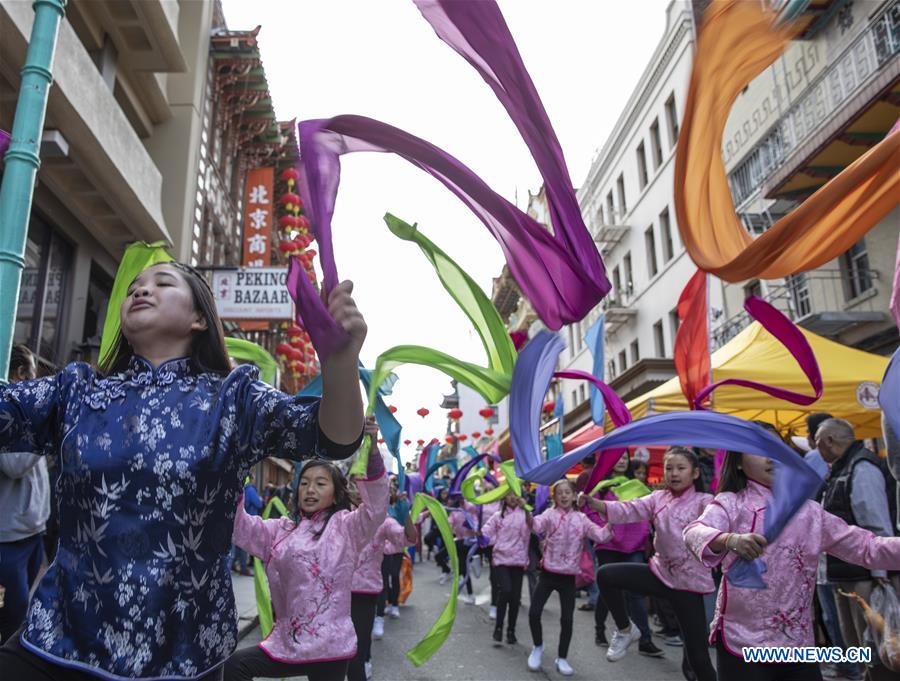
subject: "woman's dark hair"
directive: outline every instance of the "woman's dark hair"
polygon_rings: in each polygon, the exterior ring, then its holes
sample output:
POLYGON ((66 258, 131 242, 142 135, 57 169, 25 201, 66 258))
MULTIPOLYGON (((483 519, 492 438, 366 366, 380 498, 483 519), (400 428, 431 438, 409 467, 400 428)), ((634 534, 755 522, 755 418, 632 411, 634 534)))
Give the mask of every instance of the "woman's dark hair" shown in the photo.
MULTIPOLYGON (((688 460, 692 470, 700 470, 699 458, 694 450, 684 447, 678 446, 674 446, 667 449, 663 457, 663 463, 668 456, 681 456, 688 460)), ((701 492, 705 491, 702 475, 698 475, 693 481, 693 485, 696 491, 701 492)))
POLYGON ((30 349, 26 346, 21 344, 17 344, 12 347, 8 368, 8 377, 11 379, 18 379, 18 374, 20 369, 31 366, 35 361, 34 355, 30 349))
MULTIPOLYGON (((170 262, 165 264, 177 269, 188 285, 191 291, 195 309, 206 320, 206 329, 195 333, 192 339, 190 359, 195 370, 204 373, 227 375, 231 370, 231 363, 224 341, 225 335, 221 320, 218 315, 212 290, 204 277, 192 267, 182 263, 170 262)), ((134 350, 125 338, 120 328, 108 354, 99 367, 100 372, 105 375, 115 374, 126 370, 130 361, 134 354, 134 350)))
POLYGON ((725 455, 719 477, 717 489, 717 493, 728 492, 738 493, 747 487, 748 479, 741 467, 742 453, 734 451, 728 451, 725 455))
MULTIPOLYGON (((339 468, 330 461, 320 460, 312 460, 303 467, 300 477, 309 470, 316 467, 325 468, 330 475, 334 488, 334 496, 332 505, 326 511, 326 516, 321 528, 312 535, 318 540, 321 536, 332 516, 339 510, 351 510, 351 500, 348 480, 339 468)), ((298 485, 294 492, 294 510, 297 520, 298 528, 303 518, 300 503, 301 498, 298 480, 298 485)))

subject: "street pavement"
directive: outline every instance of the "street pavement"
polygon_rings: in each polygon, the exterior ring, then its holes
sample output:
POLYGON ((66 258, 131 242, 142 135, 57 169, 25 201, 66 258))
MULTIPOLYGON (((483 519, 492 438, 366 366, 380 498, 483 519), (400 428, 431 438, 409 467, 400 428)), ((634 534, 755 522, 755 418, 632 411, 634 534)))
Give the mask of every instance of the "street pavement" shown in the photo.
MULTIPOLYGON (((450 585, 439 585, 440 572, 434 563, 416 563, 414 570, 414 589, 397 620, 385 618, 385 638, 372 642, 373 681, 540 681, 565 679, 556 670, 554 664, 559 633, 559 605, 555 593, 548 603, 542 619, 545 645, 542 672, 531 673, 525 662, 532 646, 527 617, 527 579, 523 584, 523 604, 517 624, 518 645, 495 647, 492 639, 493 623, 489 618, 490 594, 487 568, 475 582, 476 605, 468 605, 460 601, 453 630, 441 649, 421 667, 415 668, 405 657, 405 652, 415 645, 434 622, 445 604, 450 585)), ((593 612, 578 611, 576 606, 573 638, 568 659, 576 674, 569 678, 594 681, 616 681, 622 679, 661 681, 683 679, 680 669, 682 651, 680 647, 664 646, 660 638, 654 642, 665 651, 665 658, 649 658, 638 655, 636 643, 619 663, 608 663, 605 658, 606 649, 594 645, 593 612)), ((255 645, 262 639, 257 625, 239 643, 239 647, 255 645)), ((612 617, 607 620, 607 638, 611 637, 612 617)), ((239 596, 238 610, 248 611, 239 596)), ((249 582, 252 596, 252 578, 234 577, 249 582)))

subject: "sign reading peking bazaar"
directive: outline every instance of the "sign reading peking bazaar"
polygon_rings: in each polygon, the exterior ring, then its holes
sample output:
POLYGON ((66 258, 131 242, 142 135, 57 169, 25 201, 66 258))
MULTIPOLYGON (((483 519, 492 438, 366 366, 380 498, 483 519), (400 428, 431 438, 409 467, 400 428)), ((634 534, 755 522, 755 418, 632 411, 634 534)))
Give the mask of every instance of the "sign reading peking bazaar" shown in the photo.
MULTIPOLYGON (((248 169, 245 187, 244 206, 244 221, 242 255, 242 266, 249 268, 270 267, 272 258, 272 233, 274 217, 273 207, 274 171, 272 167, 248 169)), ((266 330, 270 327, 268 321, 242 321, 240 325, 245 331, 266 330)))
POLYGON ((293 305, 286 286, 287 268, 281 267, 249 267, 245 268, 222 270, 214 270, 212 274, 212 288, 220 317, 229 320, 289 320, 293 318, 293 305))

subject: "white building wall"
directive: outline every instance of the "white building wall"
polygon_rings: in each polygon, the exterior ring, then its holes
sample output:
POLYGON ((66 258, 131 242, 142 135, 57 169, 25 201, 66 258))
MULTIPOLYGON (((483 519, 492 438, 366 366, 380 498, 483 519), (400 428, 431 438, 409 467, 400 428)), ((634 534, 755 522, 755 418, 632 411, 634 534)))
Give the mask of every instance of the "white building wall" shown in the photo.
MULTIPOLYGON (((694 37, 692 13, 688 2, 672 1, 667 10, 667 29, 612 133, 599 153, 578 193, 583 216, 590 229, 595 235, 603 224, 625 225, 627 230, 619 242, 600 244, 610 281, 618 267, 620 286, 619 297, 628 297, 637 315, 615 330, 607 323, 605 360, 616 362, 615 373, 607 369, 605 379, 610 380, 622 372, 619 362, 619 353, 625 350, 625 368, 633 366, 632 343, 637 341, 639 358, 672 356, 675 329, 670 316, 684 285, 695 270, 679 238, 673 200, 675 138, 667 117, 667 101, 674 102, 675 121, 680 120, 690 76, 694 37), (646 230, 652 230, 657 270, 653 275, 648 257, 646 230), (641 187, 637 149, 643 143, 648 183, 641 187), (668 210, 671 252, 665 252, 661 215, 668 210), (654 123, 658 126, 662 159, 657 164, 651 130, 654 123), (662 322, 663 346, 658 349, 653 325, 662 322), (625 206, 621 201, 618 189, 618 177, 623 179, 625 206), (625 265, 629 255, 631 263, 631 285, 630 290, 625 265), (608 196, 613 194, 614 216, 609 215, 608 196)), ((561 332, 568 345, 560 360, 561 367, 591 371, 593 360, 583 341, 583 335, 601 312, 602 304, 580 322, 565 328, 561 332)), ((589 396, 587 386, 582 387, 580 381, 562 381, 566 412, 570 411, 589 396)))

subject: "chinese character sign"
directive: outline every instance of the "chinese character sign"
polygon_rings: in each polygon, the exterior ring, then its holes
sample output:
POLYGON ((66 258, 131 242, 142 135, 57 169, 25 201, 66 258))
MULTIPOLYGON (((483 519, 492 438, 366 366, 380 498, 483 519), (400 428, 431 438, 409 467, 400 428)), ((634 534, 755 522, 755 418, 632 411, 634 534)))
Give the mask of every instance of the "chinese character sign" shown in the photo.
POLYGON ((242 264, 246 267, 268 267, 271 263, 272 241, 272 225, 274 217, 272 199, 274 175, 274 168, 253 168, 248 171, 246 184, 245 199, 243 243, 243 255, 242 264))

